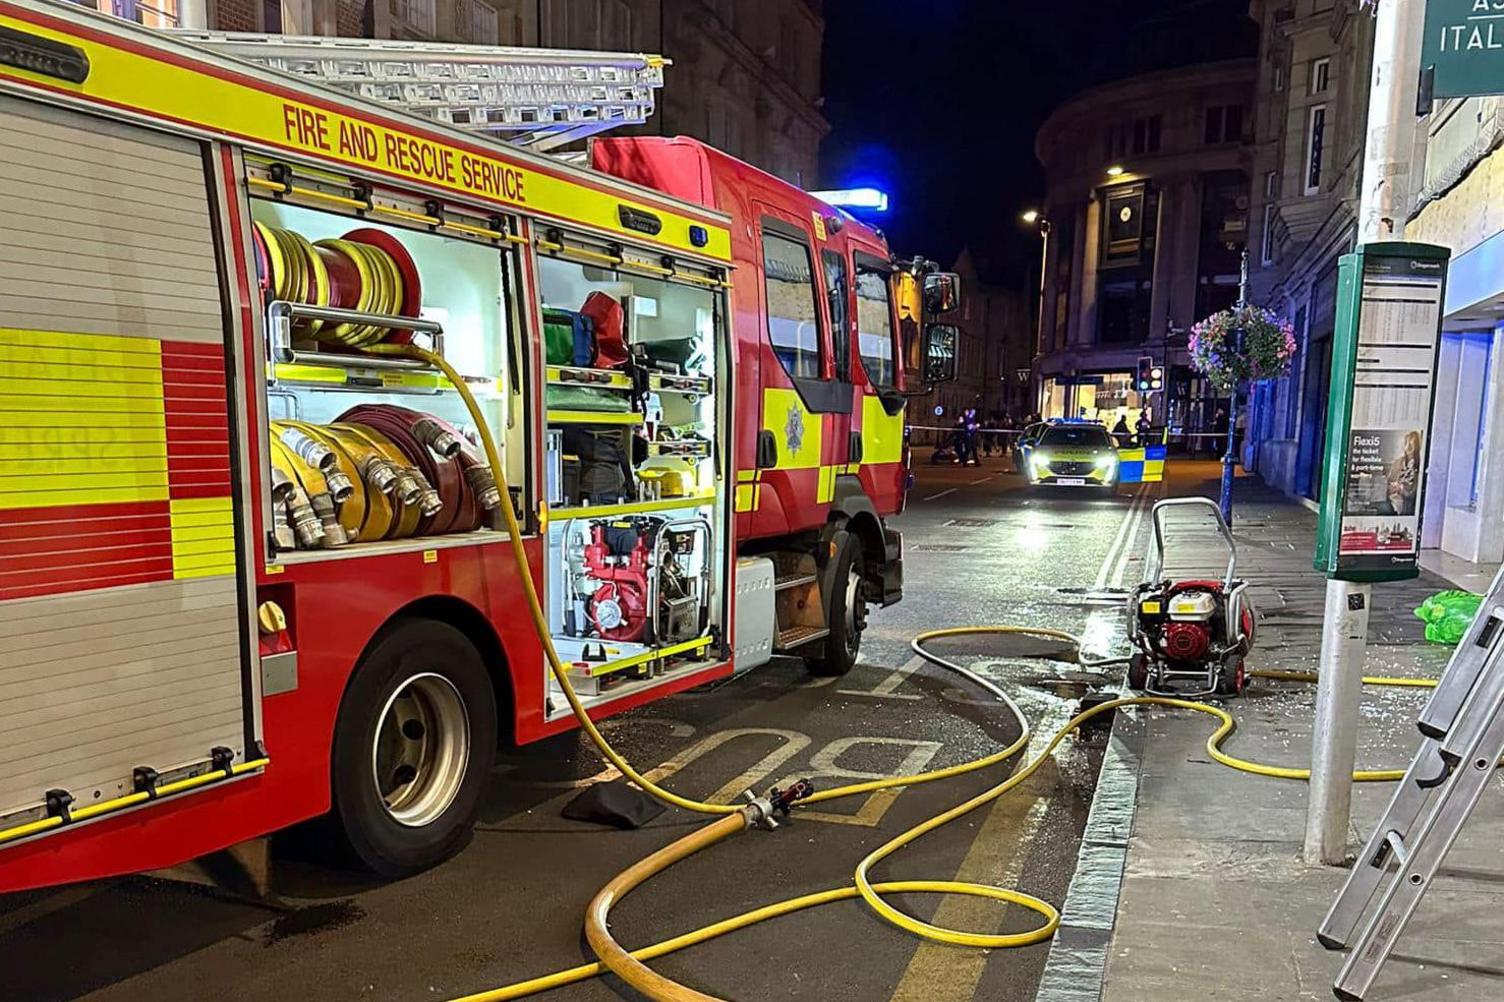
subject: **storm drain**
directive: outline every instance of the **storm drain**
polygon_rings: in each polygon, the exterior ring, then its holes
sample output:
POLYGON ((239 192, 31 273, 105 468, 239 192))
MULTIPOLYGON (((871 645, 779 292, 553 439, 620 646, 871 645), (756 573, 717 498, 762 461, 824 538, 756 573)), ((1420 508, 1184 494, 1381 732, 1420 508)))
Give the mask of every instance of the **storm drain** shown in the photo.
POLYGON ((914 544, 909 548, 915 551, 940 552, 955 553, 966 551, 968 547, 961 544, 920 543, 914 544))
POLYGON ((949 527, 972 527, 977 528, 993 526, 998 523, 998 519, 958 518, 953 518, 944 522, 943 525, 949 527))

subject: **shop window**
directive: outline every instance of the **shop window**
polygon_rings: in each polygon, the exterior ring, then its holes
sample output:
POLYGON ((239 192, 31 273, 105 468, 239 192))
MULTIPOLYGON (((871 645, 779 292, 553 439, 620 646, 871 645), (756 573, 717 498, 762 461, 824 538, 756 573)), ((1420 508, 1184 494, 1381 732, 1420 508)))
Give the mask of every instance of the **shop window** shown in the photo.
POLYGON ((818 302, 809 247, 804 243, 765 229, 763 239, 769 338, 779 362, 792 378, 819 379, 822 374, 822 355, 818 317, 818 302))
POLYGON ((822 259, 829 316, 832 330, 832 355, 836 379, 849 381, 851 373, 850 358, 850 331, 848 303, 850 291, 849 272, 844 258, 839 252, 827 249, 822 251, 822 259))
POLYGON ((889 278, 891 269, 876 259, 858 253, 856 292, 859 354, 869 381, 876 387, 892 387, 895 381, 892 317, 889 278))

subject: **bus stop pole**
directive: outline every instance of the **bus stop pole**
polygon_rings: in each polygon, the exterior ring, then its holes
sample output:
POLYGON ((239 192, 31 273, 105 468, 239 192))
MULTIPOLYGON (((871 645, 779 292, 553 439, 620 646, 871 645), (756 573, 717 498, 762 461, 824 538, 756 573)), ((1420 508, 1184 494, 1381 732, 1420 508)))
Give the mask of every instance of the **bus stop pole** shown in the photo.
MULTIPOLYGON (((1326 588, 1323 637, 1320 661, 1307 822, 1303 854, 1307 863, 1337 865, 1346 859, 1367 629, 1372 585, 1329 578, 1326 588)), ((1425 3, 1420 0, 1378 0, 1366 144, 1360 189, 1357 245, 1400 239, 1409 202, 1425 3)))

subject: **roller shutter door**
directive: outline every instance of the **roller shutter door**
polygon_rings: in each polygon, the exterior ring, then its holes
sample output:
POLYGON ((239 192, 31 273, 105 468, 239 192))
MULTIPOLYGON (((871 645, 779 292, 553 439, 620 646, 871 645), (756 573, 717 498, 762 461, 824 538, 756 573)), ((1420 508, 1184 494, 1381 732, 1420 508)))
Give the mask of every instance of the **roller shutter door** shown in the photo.
POLYGON ((131 126, 0 97, 0 365, 0 819, 38 813, 47 790, 66 789, 81 805, 131 792, 133 770, 142 765, 166 774, 200 768, 217 746, 245 755, 244 634, 237 588, 235 509, 223 314, 200 146, 131 126))

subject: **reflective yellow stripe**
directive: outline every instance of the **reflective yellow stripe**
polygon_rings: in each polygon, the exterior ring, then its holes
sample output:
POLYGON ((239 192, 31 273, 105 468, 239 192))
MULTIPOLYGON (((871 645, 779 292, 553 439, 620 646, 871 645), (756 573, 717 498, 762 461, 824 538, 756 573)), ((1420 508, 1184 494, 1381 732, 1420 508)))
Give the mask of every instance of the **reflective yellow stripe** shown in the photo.
POLYGON ((737 482, 744 483, 752 482, 757 479, 760 472, 758 469, 752 469, 748 470, 737 470, 737 482))
POLYGON ((902 461, 903 433, 905 411, 902 407, 894 416, 887 413, 879 397, 865 395, 862 399, 862 461, 867 464, 897 463, 902 461))
POLYGON ((765 388, 763 400, 762 428, 773 434, 777 445, 777 460, 774 470, 815 469, 821 465, 823 424, 823 416, 808 411, 795 390, 784 388, 765 388))
POLYGON ((756 498, 756 488, 760 485, 752 484, 740 484, 736 486, 735 497, 735 511, 740 512, 754 511, 756 498))
POLYGON ((179 500, 171 501, 170 513, 174 579, 181 579, 233 573, 235 566, 233 500, 228 497, 179 500))

